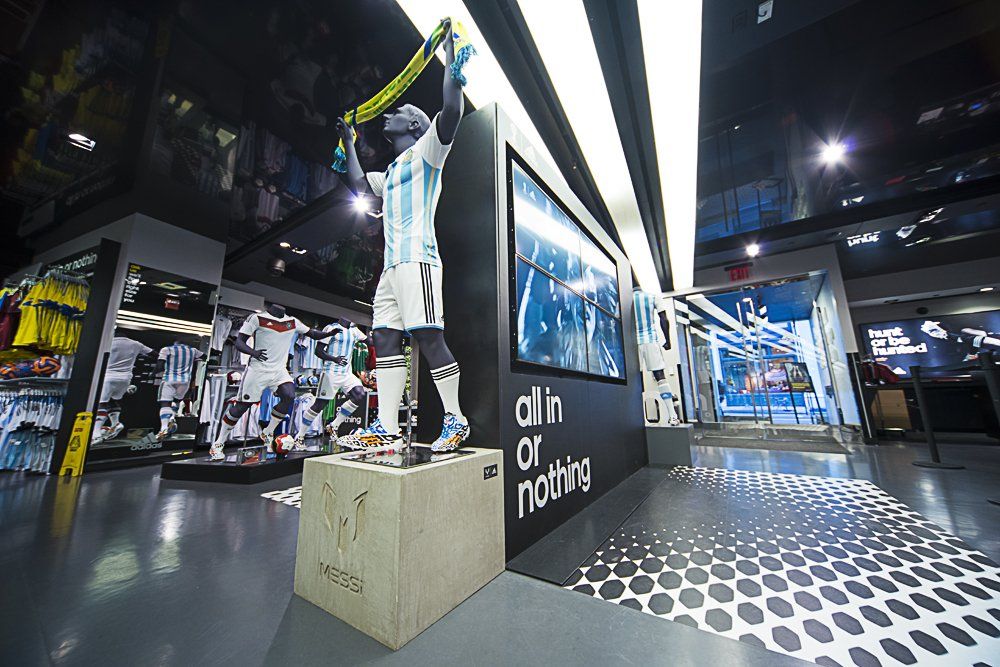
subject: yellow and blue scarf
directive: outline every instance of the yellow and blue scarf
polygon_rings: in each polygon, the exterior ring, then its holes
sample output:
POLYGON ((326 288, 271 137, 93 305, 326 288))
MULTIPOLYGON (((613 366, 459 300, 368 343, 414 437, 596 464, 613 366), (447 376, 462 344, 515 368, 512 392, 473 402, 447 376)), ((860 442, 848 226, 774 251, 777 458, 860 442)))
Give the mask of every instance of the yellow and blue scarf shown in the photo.
MULTIPOLYGON (((431 60, 435 51, 445 40, 445 20, 442 20, 411 59, 402 72, 398 75, 373 97, 359 106, 345 111, 343 116, 351 125, 355 141, 357 136, 354 126, 380 116, 385 111, 401 96, 423 71, 431 60)), ((451 27, 455 50, 455 57, 451 66, 451 76, 463 86, 468 82, 462 71, 469 58, 476 53, 464 27, 459 21, 451 21, 451 27)), ((342 139, 334 153, 332 168, 338 172, 344 172, 346 168, 346 154, 342 139)))

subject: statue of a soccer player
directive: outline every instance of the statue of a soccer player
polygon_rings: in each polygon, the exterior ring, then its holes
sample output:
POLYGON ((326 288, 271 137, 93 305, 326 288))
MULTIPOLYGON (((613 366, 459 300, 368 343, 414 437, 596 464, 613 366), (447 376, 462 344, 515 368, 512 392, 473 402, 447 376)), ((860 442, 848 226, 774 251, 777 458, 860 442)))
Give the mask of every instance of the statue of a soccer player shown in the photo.
POLYGON ((385 114, 383 133, 398 156, 384 172, 364 172, 359 163, 350 127, 342 117, 337 123, 346 153, 345 182, 357 196, 369 192, 382 200, 385 241, 385 261, 374 299, 373 333, 378 381, 378 418, 370 426, 344 439, 346 444, 365 447, 391 446, 401 442, 398 415, 407 375, 407 364, 401 348, 405 331, 417 341, 446 410, 441 434, 431 446, 437 452, 455 449, 469 436, 470 428, 459 404, 459 367, 445 341, 442 296, 442 265, 435 236, 434 217, 442 186, 440 175, 463 114, 463 95, 461 86, 450 70, 455 59, 454 34, 449 23, 443 44, 446 54, 442 109, 432 120, 419 108, 407 103, 385 114))

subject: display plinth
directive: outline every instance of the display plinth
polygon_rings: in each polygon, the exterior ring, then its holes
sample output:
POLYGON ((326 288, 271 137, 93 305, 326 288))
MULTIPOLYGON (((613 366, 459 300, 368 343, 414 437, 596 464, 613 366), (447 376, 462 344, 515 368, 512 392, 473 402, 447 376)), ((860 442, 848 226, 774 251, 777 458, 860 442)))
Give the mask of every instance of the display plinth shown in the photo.
POLYGON ((649 465, 653 466, 692 465, 691 447, 694 443, 693 434, 693 426, 689 424, 682 424, 675 426, 664 425, 660 426, 647 426, 645 430, 646 436, 649 465))
POLYGON ((304 466, 301 509, 295 568, 295 593, 394 650, 401 647, 502 572, 505 566, 502 451, 470 448, 471 454, 411 468, 397 468, 347 460, 338 454, 310 459, 304 466))
POLYGON ((165 462, 161 467, 161 480, 200 481, 243 484, 253 484, 295 474, 302 472, 304 460, 323 455, 321 452, 307 451, 305 452, 291 452, 282 458, 257 464, 238 464, 232 456, 224 462, 214 462, 204 455, 184 460, 165 462))

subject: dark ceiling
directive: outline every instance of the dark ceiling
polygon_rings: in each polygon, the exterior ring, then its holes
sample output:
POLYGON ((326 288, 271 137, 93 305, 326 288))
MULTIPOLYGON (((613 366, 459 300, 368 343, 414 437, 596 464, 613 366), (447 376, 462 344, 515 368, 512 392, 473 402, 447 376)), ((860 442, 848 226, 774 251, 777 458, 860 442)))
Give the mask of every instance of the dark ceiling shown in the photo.
MULTIPOLYGON (((781 251, 821 243, 853 232, 863 221, 917 217, 928 209, 1000 192, 1000 13, 992 0, 867 0, 846 4, 830 14, 751 51, 742 45, 737 59, 714 57, 721 35, 706 25, 699 172, 698 266, 709 266, 733 260, 750 241, 781 251), (823 146, 840 142, 847 148, 844 162, 832 165, 821 159, 823 146)), ((775 2, 775 17, 785 5, 775 2)))

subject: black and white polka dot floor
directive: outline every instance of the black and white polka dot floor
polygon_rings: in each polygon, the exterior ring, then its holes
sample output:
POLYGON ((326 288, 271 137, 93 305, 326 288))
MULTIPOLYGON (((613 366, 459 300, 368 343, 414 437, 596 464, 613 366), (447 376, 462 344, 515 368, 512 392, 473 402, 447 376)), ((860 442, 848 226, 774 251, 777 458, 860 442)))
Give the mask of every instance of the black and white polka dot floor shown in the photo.
POLYGON ((589 595, 823 665, 1000 665, 1000 569, 993 561, 867 481, 720 469, 682 467, 672 470, 665 482, 686 487, 708 505, 729 506, 725 520, 670 517, 669 525, 643 525, 629 520, 592 555, 564 586, 589 595))
POLYGON ((272 491, 261 494, 261 497, 281 503, 292 507, 301 508, 301 496, 302 486, 295 486, 287 489, 272 491))

